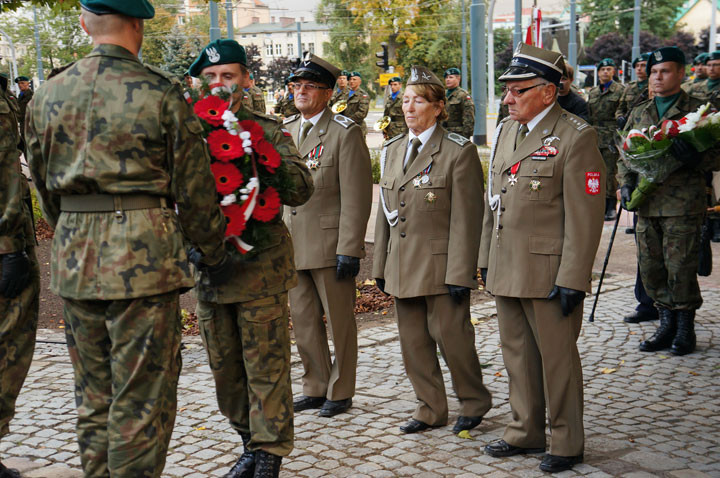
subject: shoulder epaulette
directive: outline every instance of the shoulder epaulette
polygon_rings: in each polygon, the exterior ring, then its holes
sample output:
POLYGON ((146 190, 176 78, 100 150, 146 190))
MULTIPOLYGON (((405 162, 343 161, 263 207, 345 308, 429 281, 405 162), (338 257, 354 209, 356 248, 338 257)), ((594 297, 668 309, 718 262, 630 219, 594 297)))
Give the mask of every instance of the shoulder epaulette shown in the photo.
POLYGON ((294 114, 294 115, 287 117, 283 120, 283 124, 287 124, 292 122, 296 120, 300 115, 298 114, 294 114))
POLYGON ((385 141, 382 146, 384 148, 396 141, 400 139, 405 136, 406 136, 406 133, 402 133, 398 135, 385 141))
POLYGON ((48 76, 48 80, 56 76, 69 68, 74 65, 75 62, 74 62, 69 63, 69 64, 55 68, 53 68, 48 76))
POLYGON ((353 125, 356 124, 353 120, 345 116, 340 114, 337 114, 333 116, 333 120, 344 127, 344 128, 348 128, 353 125))
POLYGON ((462 147, 470 141, 469 139, 463 136, 453 132, 450 132, 446 133, 446 138, 462 147))
POLYGON ((572 125, 577 131, 581 131, 590 126, 588 123, 581 118, 576 116, 569 113, 563 113, 560 117, 572 125))
POLYGON ((276 116, 252 110, 252 114, 266 120, 271 121, 274 123, 280 124, 280 120, 276 116))

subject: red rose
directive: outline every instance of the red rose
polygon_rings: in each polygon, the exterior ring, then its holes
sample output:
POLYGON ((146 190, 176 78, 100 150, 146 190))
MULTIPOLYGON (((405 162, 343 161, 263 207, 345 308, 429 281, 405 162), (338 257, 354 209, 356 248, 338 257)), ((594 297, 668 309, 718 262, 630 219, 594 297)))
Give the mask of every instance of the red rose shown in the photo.
POLYGON ((264 131, 261 125, 254 121, 250 120, 243 120, 238 123, 242 130, 249 132, 251 136, 251 141, 254 149, 258 143, 264 139, 264 131))
POLYGON ((221 206, 222 211, 226 219, 226 227, 225 236, 241 236, 246 226, 243 216, 244 208, 237 204, 232 204, 228 206, 221 206))
POLYGON ((213 126, 222 126, 224 122, 222 118, 223 114, 227 110, 229 103, 216 96, 208 96, 195 103, 194 108, 195 113, 202 119, 209 124, 213 126))
POLYGON ((210 151, 213 157, 220 161, 227 162, 237 158, 242 157, 245 153, 242 144, 242 140, 236 135, 234 135, 224 129, 218 129, 209 133, 207 140, 210 151))
POLYGON ((255 207, 252 213, 252 218, 262 222, 270 222, 279 212, 281 203, 279 193, 272 187, 267 187, 258 197, 255 207))
POLYGON ((231 194, 242 186, 243 176, 236 166, 230 163, 217 162, 213 162, 210 166, 212 172, 215 177, 216 187, 217 190, 220 194, 225 195, 231 194))
POLYGON ((276 169, 281 165, 281 156, 275 149, 272 144, 265 140, 262 140, 253 148, 258 155, 258 162, 265 166, 268 171, 272 174, 274 174, 276 169))

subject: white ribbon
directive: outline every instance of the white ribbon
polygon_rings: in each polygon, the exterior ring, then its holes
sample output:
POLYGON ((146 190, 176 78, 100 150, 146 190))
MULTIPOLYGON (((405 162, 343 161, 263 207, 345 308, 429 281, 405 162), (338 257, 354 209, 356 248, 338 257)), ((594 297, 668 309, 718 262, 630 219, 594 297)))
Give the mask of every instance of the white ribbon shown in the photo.
POLYGON ((496 212, 496 229, 498 229, 500 217, 502 213, 501 204, 501 198, 499 194, 492 194, 493 162, 497 146, 497 142, 499 138, 503 125, 502 121, 497 127, 494 135, 491 150, 488 172, 488 188, 487 186, 488 202, 491 210, 496 212))
MULTIPOLYGON (((388 224, 392 227, 396 226, 398 222, 398 210, 391 211, 387 208, 383 191, 382 186, 380 189, 380 197, 382 208, 388 224)), ((380 160, 381 178, 382 178, 384 174, 385 164, 387 152, 387 145, 382 151, 380 160)))

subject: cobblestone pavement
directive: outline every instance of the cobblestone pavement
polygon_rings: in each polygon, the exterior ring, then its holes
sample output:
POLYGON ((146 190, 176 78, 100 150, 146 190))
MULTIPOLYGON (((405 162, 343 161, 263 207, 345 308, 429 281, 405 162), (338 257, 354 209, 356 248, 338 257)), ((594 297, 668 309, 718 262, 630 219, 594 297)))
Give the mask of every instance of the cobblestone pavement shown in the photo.
MULTIPOLYGON (((656 324, 627 325, 620 318, 634 307, 633 278, 616 276, 607 280, 594 323, 585 322, 579 344, 585 375, 585 412, 586 444, 585 463, 559 475, 689 478, 720 475, 720 350, 717 333, 720 316, 720 289, 702 291, 705 302, 697 317, 698 352, 677 358, 667 353, 640 353, 636 348, 642 337, 651 334, 656 324)), ((284 463, 282 477, 464 477, 539 476, 540 455, 494 459, 482 453, 485 444, 500 437, 510 415, 506 372, 502 363, 493 301, 474 307, 471 314, 476 320, 476 343, 494 405, 482 424, 472 432, 472 439, 459 439, 450 429, 457 415, 457 402, 450 391, 450 425, 415 435, 402 435, 397 428, 409 418, 416 400, 404 372, 395 325, 368 328, 361 333, 357 391, 351 411, 331 419, 319 418, 310 410, 296 415, 296 448, 284 463)), ((75 414, 71 368, 62 335, 43 330, 32 368, 19 400, 12 431, 0 444, 0 455, 8 465, 19 467, 26 477, 64 478, 81 476, 74 431, 75 414)), ((213 382, 200 341, 191 337, 183 354, 184 367, 180 383, 179 410, 164 476, 192 478, 223 475, 241 452, 240 441, 217 410, 213 382)), ((294 349, 293 380, 296 393, 300 392, 301 365, 294 349)), ((585 304, 586 317, 592 304, 590 297, 585 304)), ((451 384, 445 368, 445 383, 451 384)))

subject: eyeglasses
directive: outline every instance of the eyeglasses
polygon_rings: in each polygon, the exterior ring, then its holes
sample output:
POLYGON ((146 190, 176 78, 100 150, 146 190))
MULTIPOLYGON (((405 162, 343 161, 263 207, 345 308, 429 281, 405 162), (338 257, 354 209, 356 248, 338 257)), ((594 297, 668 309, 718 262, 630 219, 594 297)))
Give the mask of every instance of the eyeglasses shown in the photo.
POLYGON ((297 92, 301 91, 304 88, 308 90, 309 91, 322 90, 331 89, 328 87, 324 86, 320 86, 312 84, 294 84, 292 87, 293 90, 297 92))
POLYGON ((521 97, 524 93, 530 90, 539 86, 543 86, 548 85, 545 83, 540 83, 525 88, 521 88, 512 87, 514 88, 503 87, 503 95, 510 94, 514 97, 517 98, 521 97))

